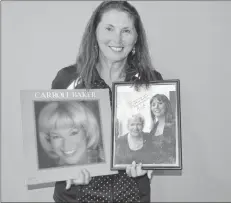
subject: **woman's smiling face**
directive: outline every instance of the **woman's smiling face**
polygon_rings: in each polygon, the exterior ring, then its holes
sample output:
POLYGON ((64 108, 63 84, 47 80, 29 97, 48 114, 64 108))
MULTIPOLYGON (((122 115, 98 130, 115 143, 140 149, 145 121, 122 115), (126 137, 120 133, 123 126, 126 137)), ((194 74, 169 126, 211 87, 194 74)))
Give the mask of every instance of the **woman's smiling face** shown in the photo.
POLYGON ((51 144, 55 153, 60 157, 60 160, 66 164, 78 164, 84 162, 87 154, 87 143, 85 135, 85 131, 81 128, 62 128, 54 130, 50 132, 51 144))
POLYGON ((96 31, 96 36, 99 48, 99 55, 102 56, 108 60, 115 62, 120 61, 126 59, 129 53, 130 53, 134 46, 136 42, 137 38, 137 34, 136 30, 134 26, 134 21, 131 16, 130 17, 128 13, 114 9, 108 11, 103 14, 101 20, 98 25, 96 31))
POLYGON ((165 115, 166 110, 166 106, 164 102, 155 98, 151 104, 151 109, 153 113, 156 117, 164 117, 165 115))
POLYGON ((129 119, 128 122, 128 129, 131 136, 136 137, 140 136, 141 135, 143 131, 143 126, 144 128, 142 121, 138 118, 131 118, 133 119, 129 119))

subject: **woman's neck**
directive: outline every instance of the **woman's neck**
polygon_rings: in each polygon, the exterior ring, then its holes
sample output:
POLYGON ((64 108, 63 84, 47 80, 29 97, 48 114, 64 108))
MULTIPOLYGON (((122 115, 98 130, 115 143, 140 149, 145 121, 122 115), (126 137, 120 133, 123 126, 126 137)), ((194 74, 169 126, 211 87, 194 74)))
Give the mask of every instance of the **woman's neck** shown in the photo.
POLYGON ((136 137, 132 136, 131 135, 130 133, 128 136, 128 144, 130 149, 135 151, 140 149, 142 148, 144 143, 143 140, 143 135, 137 136, 136 137))
POLYGON ((165 124, 165 116, 160 116, 162 117, 158 117, 157 120, 159 124, 165 124))
POLYGON ((136 142, 144 140, 143 139, 143 135, 142 134, 138 136, 131 136, 130 134, 129 138, 133 141, 136 142))
POLYGON ((163 117, 158 117, 158 125, 155 132, 155 136, 157 136, 162 135, 164 130, 165 124, 165 116, 161 116, 163 117))
POLYGON ((100 55, 99 57, 99 61, 96 67, 97 67, 98 72, 101 77, 110 87, 112 86, 112 82, 120 81, 124 81, 125 77, 125 69, 127 64, 127 60, 125 59, 121 61, 115 62, 108 60, 103 56, 100 55))

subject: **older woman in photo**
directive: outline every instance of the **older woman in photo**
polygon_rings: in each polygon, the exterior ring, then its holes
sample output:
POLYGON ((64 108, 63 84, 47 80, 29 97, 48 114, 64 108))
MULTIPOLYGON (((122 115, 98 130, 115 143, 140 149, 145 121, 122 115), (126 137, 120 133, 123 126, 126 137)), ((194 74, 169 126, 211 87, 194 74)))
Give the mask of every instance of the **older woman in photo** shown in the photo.
POLYGON ((103 161, 103 149, 100 143, 100 131, 98 122, 95 115, 93 113, 84 103, 77 101, 53 101, 45 105, 39 113, 38 122, 39 141, 40 141, 42 147, 49 157, 55 160, 56 166, 67 165, 82 165, 90 163, 97 163, 103 161))
POLYGON ((152 158, 150 155, 151 150, 150 152, 148 145, 151 141, 150 137, 148 133, 143 132, 145 121, 142 115, 140 114, 136 114, 127 119, 129 120, 128 121, 127 126, 129 132, 128 133, 124 135, 119 137, 116 141, 115 162, 115 164, 130 164, 134 161, 137 163, 148 164, 152 163, 152 158))
MULTIPOLYGON (((103 1, 94 11, 87 25, 81 42, 78 56, 75 64, 64 68, 59 71, 52 83, 52 89, 94 88, 101 89, 105 88, 109 89, 110 97, 112 101, 112 93, 111 88, 113 82, 122 81, 131 81, 137 88, 143 84, 148 85, 150 81, 162 80, 161 74, 154 70, 151 61, 148 49, 146 37, 142 22, 139 13, 131 4, 126 1, 103 1)), ((57 182, 55 187, 54 198, 56 202, 150 202, 150 183, 151 171, 142 170, 140 165, 134 164, 127 168, 127 171, 123 170, 117 174, 93 177, 91 179, 91 174, 86 170, 79 174, 76 174, 76 179, 63 182, 57 182)))
POLYGON ((168 98, 163 94, 156 94, 151 98, 150 103, 150 107, 152 122, 152 129, 150 133, 152 137, 153 148, 152 152, 153 156, 153 162, 156 164, 170 164, 175 163, 176 159, 176 140, 175 135, 176 137, 175 131, 176 127, 171 105, 171 104, 168 98))

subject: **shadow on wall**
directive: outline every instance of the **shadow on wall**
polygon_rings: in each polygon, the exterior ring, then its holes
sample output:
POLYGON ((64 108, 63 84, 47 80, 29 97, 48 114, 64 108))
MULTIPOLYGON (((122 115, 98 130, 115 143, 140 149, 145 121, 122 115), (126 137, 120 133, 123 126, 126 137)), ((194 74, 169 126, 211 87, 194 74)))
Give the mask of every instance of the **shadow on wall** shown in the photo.
POLYGON ((171 170, 173 169, 169 170, 158 169, 154 170, 153 175, 154 176, 181 176, 182 174, 182 170, 177 169, 175 170, 171 170))
POLYGON ((27 189, 30 190, 39 189, 53 187, 55 186, 55 182, 52 182, 48 183, 44 183, 32 185, 27 185, 27 189))

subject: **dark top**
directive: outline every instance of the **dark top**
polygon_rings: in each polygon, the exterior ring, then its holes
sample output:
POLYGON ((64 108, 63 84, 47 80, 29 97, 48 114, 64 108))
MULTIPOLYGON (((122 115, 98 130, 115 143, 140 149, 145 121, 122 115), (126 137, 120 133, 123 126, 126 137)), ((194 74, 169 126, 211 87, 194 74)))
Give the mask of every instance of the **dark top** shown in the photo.
MULTIPOLYGON (((57 182, 56 183, 53 197, 56 202, 115 202, 150 202, 150 182, 147 175, 142 176, 134 178, 128 177, 125 171, 119 171, 119 173, 114 175, 99 176, 93 177, 88 185, 80 185, 76 186, 74 185, 68 190, 65 189, 66 184, 65 181, 57 182)), ((61 69, 57 74, 55 78, 52 83, 52 89, 65 89, 79 76, 76 73, 76 67, 77 66, 74 65, 61 69)), ((92 83, 91 89, 100 89, 109 88, 110 98, 112 103, 112 93, 110 88, 105 82, 99 75, 96 69, 94 69, 96 75, 95 79, 92 83)), ((133 81, 136 77, 137 71, 131 68, 127 71, 125 81, 133 81)), ((154 70, 158 80, 162 80, 161 74, 154 70)), ((85 88, 84 84, 80 83, 76 88, 85 88)))
POLYGON ((158 123, 154 125, 154 126, 150 133, 150 134, 152 137, 152 142, 153 148, 152 153, 153 159, 153 163, 158 164, 174 164, 176 161, 176 144, 175 123, 171 124, 165 124, 163 134, 158 136, 155 136, 155 134, 157 127, 158 123))
POLYGON ((144 133, 143 138, 143 146, 141 149, 135 150, 131 150, 128 143, 128 134, 125 135, 118 138, 116 142, 115 163, 116 164, 132 164, 133 161, 136 161, 136 163, 148 164, 152 164, 152 156, 150 156, 151 148, 150 150, 149 144, 151 140, 151 137, 149 133, 144 133))

